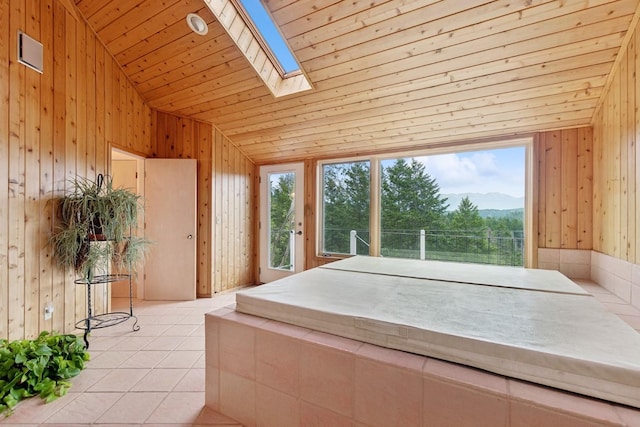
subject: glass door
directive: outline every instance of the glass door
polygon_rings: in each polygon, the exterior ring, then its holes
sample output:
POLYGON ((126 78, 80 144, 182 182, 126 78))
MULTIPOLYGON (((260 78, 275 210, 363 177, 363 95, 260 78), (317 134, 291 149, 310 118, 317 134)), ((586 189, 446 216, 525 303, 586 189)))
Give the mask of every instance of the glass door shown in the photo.
POLYGON ((260 282, 264 283, 273 281, 302 271, 304 267, 304 169, 303 162, 292 164, 261 166, 260 172, 260 282))

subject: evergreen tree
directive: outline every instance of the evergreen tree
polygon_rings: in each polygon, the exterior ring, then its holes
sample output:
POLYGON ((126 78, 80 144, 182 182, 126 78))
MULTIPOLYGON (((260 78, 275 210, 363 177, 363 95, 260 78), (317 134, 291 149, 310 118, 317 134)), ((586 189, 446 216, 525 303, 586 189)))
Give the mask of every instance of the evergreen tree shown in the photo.
MULTIPOLYGON (((370 169, 368 161, 341 164, 329 164, 324 166, 323 182, 324 196, 324 251, 331 253, 348 253, 350 246, 350 231, 354 230, 368 243, 370 202, 370 169)), ((359 244, 357 254, 369 254, 367 245, 359 244)))
POLYGON ((408 163, 406 159, 398 159, 390 166, 384 168, 382 172, 381 199, 382 247, 388 250, 401 249, 409 249, 416 251, 419 246, 419 230, 423 229, 429 231, 440 230, 444 223, 445 212, 448 206, 447 199, 442 197, 437 182, 426 171, 424 164, 412 158, 408 163))
POLYGON ((465 196, 460 202, 458 208, 453 213, 451 217, 451 229, 459 231, 469 231, 476 232, 484 228, 484 221, 480 215, 477 206, 472 203, 469 198, 465 196))
POLYGON ((523 212, 519 211, 515 211, 506 216, 498 217, 488 217, 484 219, 487 227, 492 230, 493 235, 497 237, 511 237, 512 233, 522 233, 524 228, 523 223, 523 212))
POLYGON ((294 198, 292 196, 294 193, 294 175, 290 173, 279 174, 277 181, 270 186, 270 266, 277 268, 290 268, 290 236, 291 232, 294 228, 295 222, 294 198))
POLYGON ((477 206, 472 203, 468 197, 464 197, 460 202, 458 208, 451 214, 450 227, 454 234, 451 238, 452 240, 451 245, 452 249, 462 252, 476 252, 487 249, 487 244, 486 239, 482 238, 485 231, 485 223, 483 219, 479 214, 477 206))

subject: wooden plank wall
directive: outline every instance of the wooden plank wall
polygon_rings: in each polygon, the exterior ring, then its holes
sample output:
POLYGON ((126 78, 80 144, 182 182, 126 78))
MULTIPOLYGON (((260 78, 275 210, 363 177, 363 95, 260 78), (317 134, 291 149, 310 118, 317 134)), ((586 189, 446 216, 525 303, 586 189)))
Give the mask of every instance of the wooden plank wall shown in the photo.
POLYGON ((537 215, 538 237, 537 248, 592 249, 592 224, 593 141, 591 127, 580 128, 538 133, 534 143, 535 168, 533 183, 533 190, 537 197, 537 215))
POLYGON ((637 142, 640 135, 640 75, 640 32, 636 29, 629 42, 616 70, 609 88, 601 104, 594 117, 594 188, 593 195, 594 205, 593 218, 594 237, 593 250, 634 263, 640 262, 640 197, 636 196, 640 178, 640 152, 637 148, 637 142))
MULTIPOLYGON (((144 154, 150 152, 150 111, 102 44, 84 22, 79 20, 57 0, 0 0, 0 181, 10 184, 0 186, 0 338, 17 339, 36 336, 42 329, 73 333, 75 322, 86 316, 86 289, 73 284, 73 273, 61 271, 52 261, 50 249, 47 245, 49 233, 54 225, 50 199, 65 193, 69 179, 79 176, 93 178, 97 173, 108 173, 109 146, 113 145, 144 154), (43 43, 44 49, 44 74, 37 73, 17 62, 17 38, 19 29, 43 43), (45 321, 43 315, 44 305, 53 301, 55 311, 51 320, 45 321)), ((106 286, 96 290, 96 312, 103 312, 108 308, 109 298, 106 286)))
POLYGON ((209 124, 160 112, 153 112, 153 123, 156 149, 152 156, 162 158, 195 158, 198 163, 198 246, 197 295, 203 297, 242 285, 254 284, 256 259, 254 224, 254 187, 255 165, 216 128, 209 124))

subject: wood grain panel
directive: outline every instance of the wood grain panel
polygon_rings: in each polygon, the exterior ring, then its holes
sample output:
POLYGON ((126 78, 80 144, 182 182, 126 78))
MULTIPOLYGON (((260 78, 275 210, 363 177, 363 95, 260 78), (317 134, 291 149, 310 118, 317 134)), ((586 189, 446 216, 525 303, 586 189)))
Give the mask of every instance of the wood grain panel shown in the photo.
MULTIPOLYGON (((43 67, 46 72, 41 75, 40 110, 40 132, 41 136, 39 150, 39 194, 37 198, 40 220, 39 235, 40 239, 39 248, 39 302, 37 309, 45 306, 50 302, 54 302, 55 294, 54 279, 56 275, 52 259, 52 249, 47 243, 47 237, 54 224, 52 208, 42 196, 54 193, 54 142, 52 137, 54 126, 54 96, 53 59, 52 55, 45 55, 43 67)), ((53 0, 40 1, 40 35, 43 45, 50 49, 53 44, 54 31, 53 22, 53 0)), ((56 330, 53 317, 49 320, 42 320, 38 329, 51 330, 56 330)))
MULTIPOLYGON (((9 296, 8 252, 9 244, 8 234, 9 224, 8 204, 9 198, 9 185, 1 185, 0 190, 0 229, 0 274, 0 310, 0 337, 8 338, 9 305, 3 302, 8 302, 9 296)), ((1 60, 0 66, 0 182, 9 182, 9 115, 10 83, 9 61, 1 60)), ((9 20, 10 10, 10 0, 0 0, 0 58, 8 58, 10 54, 9 20)))
POLYGON ((198 274, 197 293, 199 297, 207 297, 219 292, 240 286, 254 283, 255 245, 253 227, 254 220, 253 179, 255 167, 251 161, 214 127, 209 124, 161 112, 153 112, 153 126, 156 139, 154 157, 165 158, 196 158, 198 163, 198 206, 197 210, 198 224, 198 274))
POLYGON ((593 140, 591 127, 584 127, 559 131, 545 132, 538 134, 534 147, 535 165, 533 189, 537 194, 537 218, 538 240, 537 244, 539 248, 578 249, 592 249, 592 217, 594 210, 593 169, 593 140))
POLYGON ((577 249, 584 249, 588 250, 592 249, 592 244, 593 232, 592 227, 593 205, 593 140, 592 129, 589 127, 577 129, 578 136, 577 183, 577 205, 576 209, 577 217, 577 249))
MULTIPOLYGON (((24 220, 24 253, 30 253, 35 255, 25 260, 24 317, 25 321, 24 325, 25 331, 38 331, 40 300, 40 258, 39 253, 41 244, 47 244, 43 235, 41 240, 39 197, 40 197, 40 170, 39 165, 41 137, 41 116, 40 112, 41 98, 41 77, 39 73, 27 72, 25 76, 25 107, 24 114, 25 150, 24 195, 25 199, 24 220)), ((25 6, 26 23, 24 29, 36 39, 41 39, 40 28, 40 2, 36 0, 27 0, 25 6)), ((30 339, 36 335, 29 335, 30 339)))
POLYGON ((577 167, 579 153, 578 148, 578 134, 576 130, 563 130, 561 133, 561 157, 562 163, 560 167, 561 171, 561 179, 559 180, 561 185, 561 211, 560 215, 561 225, 561 237, 560 248, 576 248, 578 239, 577 236, 578 223, 577 219, 578 199, 578 191, 567 191, 567 189, 578 190, 578 165, 577 167))
POLYGON ((638 49, 640 38, 637 28, 630 38, 628 45, 623 47, 618 65, 611 79, 611 83, 601 102, 593 120, 593 196, 594 200, 593 221, 593 248, 598 251, 637 264, 640 253, 639 234, 640 207, 637 195, 640 171, 637 166, 640 156, 637 146, 637 142, 640 135, 640 113, 637 107, 640 94, 640 78, 637 74, 640 53, 638 49))
POLYGON ((545 200, 546 215, 545 216, 545 247, 557 248, 561 247, 562 225, 562 194, 563 190, 561 169, 563 165, 562 150, 562 132, 550 132, 545 135, 544 160, 545 167, 544 172, 546 177, 545 200))
MULTIPOLYGON (((24 275, 25 271, 24 234, 25 224, 24 220, 25 208, 24 183, 25 131, 24 127, 26 79, 26 69, 15 61, 11 61, 9 65, 9 81, 10 85, 9 112, 8 159, 9 167, 8 228, 8 270, 9 288, 7 305, 9 317, 8 335, 10 340, 20 338, 24 335, 24 315, 25 301, 24 286, 17 287, 11 284, 17 283, 24 284, 25 280, 24 275), (20 82, 12 85, 11 82, 20 82)), ((11 2, 9 11, 10 21, 6 29, 10 46, 16 46, 18 29, 24 28, 26 18, 24 1, 11 2)))
MULTIPOLYGON (((76 322, 86 315, 86 288, 73 285, 74 273, 62 271, 53 261, 48 241, 54 222, 51 199, 64 194, 69 185, 69 180, 79 176, 93 178, 98 173, 108 173, 108 144, 121 145, 150 154, 150 120, 143 118, 151 113, 127 78, 84 21, 78 19, 58 0, 1 0, 0 5, 0 73, 0 104, 0 179, 8 183, 0 192, 0 338, 18 339, 34 337, 42 330, 74 332, 76 322), (40 74, 17 63, 16 52, 18 30, 22 30, 43 44, 44 73, 40 74), (49 301, 55 305, 52 319, 44 321, 44 307, 49 301), (113 95, 124 91, 124 97, 113 95), (104 136, 109 128, 109 140, 104 136), (113 129, 125 129, 122 134, 113 129)), ((108 287, 96 291, 96 313, 107 311, 109 303, 108 287)))
POLYGON ((536 217, 538 222, 537 233, 537 247, 542 248, 546 247, 546 199, 544 196, 546 193, 546 184, 545 159, 543 154, 545 151, 545 134, 541 133, 533 140, 533 151, 535 170, 533 174, 534 180, 537 184, 537 188, 534 189, 534 194, 538 195, 535 197, 537 213, 536 217))

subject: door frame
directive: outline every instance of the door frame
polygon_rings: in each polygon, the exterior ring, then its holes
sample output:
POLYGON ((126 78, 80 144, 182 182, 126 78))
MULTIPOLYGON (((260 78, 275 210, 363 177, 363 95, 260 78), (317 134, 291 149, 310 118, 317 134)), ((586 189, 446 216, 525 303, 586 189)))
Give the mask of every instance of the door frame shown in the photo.
POLYGON ((304 194, 305 183, 304 170, 304 162, 282 164, 259 166, 259 220, 258 267, 258 282, 263 283, 286 277, 303 271, 305 263, 305 239, 304 194), (294 237, 294 270, 290 272, 282 270, 273 269, 268 267, 269 259, 269 223, 267 215, 269 207, 268 175, 277 173, 286 173, 291 171, 296 175, 294 193, 296 194, 294 203, 295 215, 295 225, 296 233, 294 237))
MULTIPOLYGON (((112 176, 112 169, 111 162, 114 160, 135 160, 137 177, 136 181, 137 185, 136 191, 144 201, 145 194, 144 189, 145 159, 143 156, 127 151, 109 144, 109 149, 108 174, 112 176)), ((144 263, 141 263, 137 270, 138 272, 134 284, 136 290, 135 294, 137 299, 144 299, 145 277, 144 263)), ((138 219, 138 228, 143 234, 145 221, 143 209, 142 215, 139 215, 138 219)))

